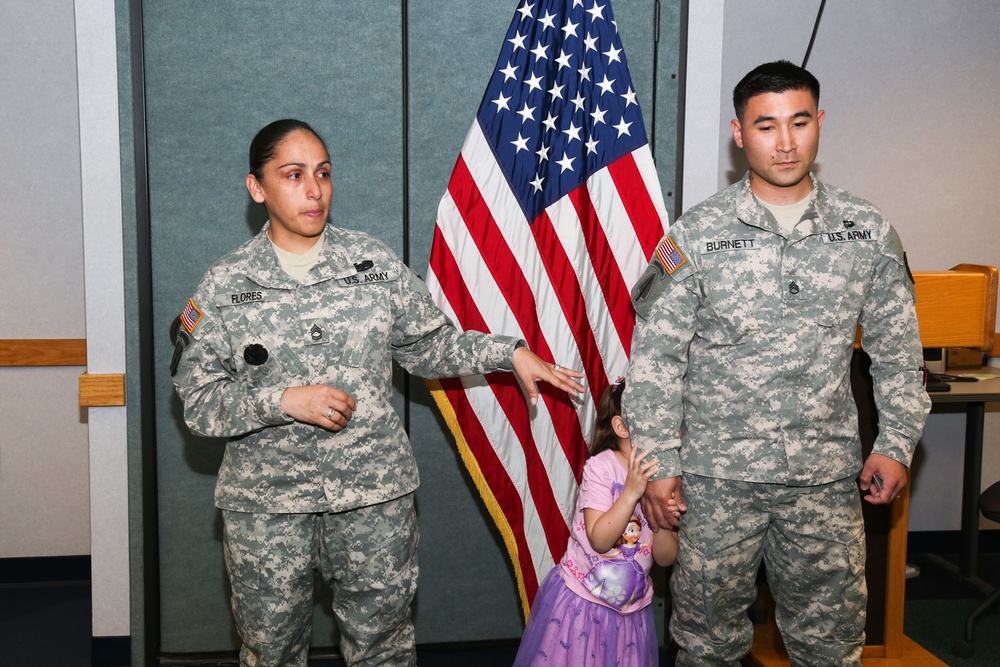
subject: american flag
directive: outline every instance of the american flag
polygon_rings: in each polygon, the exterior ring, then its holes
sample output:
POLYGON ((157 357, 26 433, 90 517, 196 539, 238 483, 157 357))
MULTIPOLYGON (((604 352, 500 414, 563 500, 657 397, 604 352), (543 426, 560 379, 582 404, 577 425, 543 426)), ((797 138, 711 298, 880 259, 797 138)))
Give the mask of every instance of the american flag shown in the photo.
POLYGON ((437 304, 461 328, 523 337, 541 358, 584 371, 589 392, 576 402, 542 384, 542 400, 529 409, 513 375, 503 373, 430 383, 432 392, 458 443, 463 460, 502 535, 513 563, 526 616, 540 581, 564 553, 598 397, 626 368, 635 318, 628 294, 666 230, 667 215, 622 45, 609 0, 523 0, 516 11, 482 101, 439 207, 427 283, 437 304))
POLYGON ((686 262, 686 260, 681 253, 670 236, 666 236, 657 247, 655 252, 660 262, 664 267, 668 273, 672 273, 686 262))
POLYGON ((195 304, 193 300, 189 298, 187 303, 180 316, 181 321, 189 333, 193 332, 194 328, 196 327, 202 316, 202 313, 195 304))

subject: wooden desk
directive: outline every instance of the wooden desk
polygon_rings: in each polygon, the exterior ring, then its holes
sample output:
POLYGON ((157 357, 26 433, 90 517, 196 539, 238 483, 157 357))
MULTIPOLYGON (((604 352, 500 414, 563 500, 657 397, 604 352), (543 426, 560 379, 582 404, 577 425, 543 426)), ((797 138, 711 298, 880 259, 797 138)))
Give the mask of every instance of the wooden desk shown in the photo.
POLYGON ((948 371, 953 375, 993 375, 994 379, 971 382, 950 382, 951 391, 929 393, 933 404, 956 403, 966 403, 966 413, 961 524, 960 560, 958 566, 935 555, 922 555, 921 560, 932 564, 982 594, 987 594, 993 590, 992 586, 977 577, 979 532, 978 501, 982 484, 982 456, 984 429, 985 402, 1000 402, 1000 369, 986 367, 978 370, 960 370, 948 371))

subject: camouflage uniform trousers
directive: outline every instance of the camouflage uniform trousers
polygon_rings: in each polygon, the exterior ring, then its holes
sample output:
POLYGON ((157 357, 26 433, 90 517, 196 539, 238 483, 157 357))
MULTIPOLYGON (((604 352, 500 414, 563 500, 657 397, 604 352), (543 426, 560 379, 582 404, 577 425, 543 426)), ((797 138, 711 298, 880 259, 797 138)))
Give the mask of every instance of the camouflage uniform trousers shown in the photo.
POLYGON ((224 555, 232 589, 232 607, 241 642, 240 664, 246 667, 307 666, 313 606, 314 569, 333 587, 333 612, 341 633, 340 649, 348 665, 411 667, 416 664, 414 629, 410 618, 418 571, 416 550, 419 537, 412 493, 377 505, 336 513, 294 514, 258 514, 224 510, 224 555))
POLYGON ((810 667, 859 665, 864 638, 867 589, 864 576, 865 540, 859 493, 853 477, 818 486, 798 487, 720 479, 683 474, 683 496, 689 510, 681 519, 678 560, 670 583, 674 609, 670 623, 671 634, 680 647, 677 666, 734 666, 751 649, 753 629, 746 611, 756 598, 756 576, 763 557, 771 590, 776 603, 776 620, 792 664, 810 667))

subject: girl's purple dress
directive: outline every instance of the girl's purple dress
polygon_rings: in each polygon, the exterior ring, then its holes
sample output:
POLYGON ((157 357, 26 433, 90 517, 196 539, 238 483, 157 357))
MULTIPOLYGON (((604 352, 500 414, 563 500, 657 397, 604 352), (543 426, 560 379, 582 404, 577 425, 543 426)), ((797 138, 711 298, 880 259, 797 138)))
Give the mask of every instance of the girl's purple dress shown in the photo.
POLYGON ((651 602, 652 586, 648 576, 652 563, 651 543, 652 534, 638 506, 633 512, 638 523, 631 524, 623 537, 625 543, 605 554, 598 554, 590 547, 583 517, 584 507, 606 512, 622 492, 627 471, 612 451, 603 451, 586 462, 566 553, 558 566, 552 569, 543 581, 536 595, 514 666, 615 667, 651 667, 658 662, 658 646, 651 602))

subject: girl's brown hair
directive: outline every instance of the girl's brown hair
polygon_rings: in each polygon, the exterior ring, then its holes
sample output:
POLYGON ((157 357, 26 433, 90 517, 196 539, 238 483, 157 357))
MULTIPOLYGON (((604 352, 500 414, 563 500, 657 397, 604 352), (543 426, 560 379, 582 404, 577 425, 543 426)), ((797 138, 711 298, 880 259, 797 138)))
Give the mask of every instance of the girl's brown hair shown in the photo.
POLYGON ((624 379, 617 383, 610 385, 603 393, 598 404, 597 413, 590 448, 590 456, 595 455, 605 450, 618 448, 618 435, 613 431, 612 420, 614 416, 621 416, 621 400, 625 385, 624 379))

